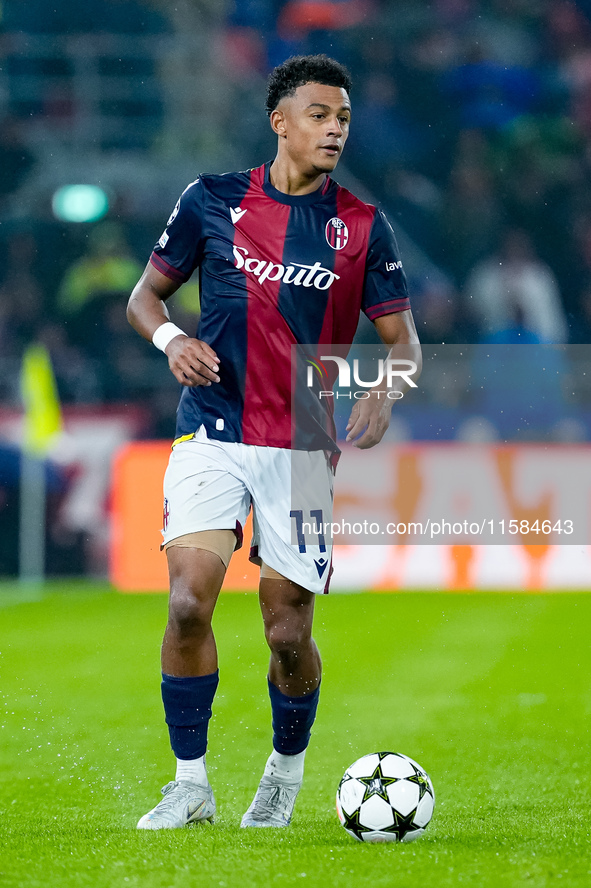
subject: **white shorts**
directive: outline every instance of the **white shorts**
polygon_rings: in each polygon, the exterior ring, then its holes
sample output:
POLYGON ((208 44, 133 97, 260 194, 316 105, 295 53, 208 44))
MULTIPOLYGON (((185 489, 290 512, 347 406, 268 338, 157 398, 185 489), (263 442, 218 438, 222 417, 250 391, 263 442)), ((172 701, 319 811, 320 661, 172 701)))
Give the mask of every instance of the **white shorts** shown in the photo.
POLYGON ((251 505, 253 510, 253 535, 249 559, 258 564, 264 563, 285 577, 315 593, 327 593, 331 571, 332 548, 329 528, 332 521, 333 472, 324 451, 305 452, 279 448, 216 441, 208 438, 203 425, 193 437, 174 446, 164 478, 164 544, 186 534, 206 530, 231 529, 237 534, 237 549, 242 545, 242 533, 251 505))

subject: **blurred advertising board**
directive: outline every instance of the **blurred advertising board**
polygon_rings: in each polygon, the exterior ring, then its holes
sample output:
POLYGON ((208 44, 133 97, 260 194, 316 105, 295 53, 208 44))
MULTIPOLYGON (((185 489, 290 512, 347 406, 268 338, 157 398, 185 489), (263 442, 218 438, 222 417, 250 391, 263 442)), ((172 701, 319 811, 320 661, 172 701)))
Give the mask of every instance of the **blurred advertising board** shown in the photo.
MULTIPOLYGON (((334 514, 329 532, 335 545, 331 591, 471 590, 531 591, 558 589, 588 589, 591 585, 591 471, 591 445, 541 444, 382 443, 368 453, 345 445, 336 477, 334 514)), ((160 551, 162 516, 162 480, 171 446, 163 442, 132 442, 120 448, 113 463, 110 579, 122 591, 166 590, 168 582, 165 557, 160 551)), ((229 590, 255 590, 259 571, 248 562, 249 527, 245 529, 245 545, 234 555, 223 587, 229 590)))

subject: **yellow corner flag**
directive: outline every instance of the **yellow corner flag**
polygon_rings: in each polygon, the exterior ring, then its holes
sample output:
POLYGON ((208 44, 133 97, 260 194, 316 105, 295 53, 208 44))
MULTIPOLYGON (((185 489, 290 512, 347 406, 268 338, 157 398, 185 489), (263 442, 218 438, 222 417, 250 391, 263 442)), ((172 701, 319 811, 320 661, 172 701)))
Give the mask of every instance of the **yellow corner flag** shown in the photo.
POLYGON ((47 452, 54 438, 62 429, 62 420, 57 388, 49 354, 44 345, 32 344, 25 350, 21 371, 21 392, 25 413, 23 443, 24 449, 32 455, 41 456, 47 452))

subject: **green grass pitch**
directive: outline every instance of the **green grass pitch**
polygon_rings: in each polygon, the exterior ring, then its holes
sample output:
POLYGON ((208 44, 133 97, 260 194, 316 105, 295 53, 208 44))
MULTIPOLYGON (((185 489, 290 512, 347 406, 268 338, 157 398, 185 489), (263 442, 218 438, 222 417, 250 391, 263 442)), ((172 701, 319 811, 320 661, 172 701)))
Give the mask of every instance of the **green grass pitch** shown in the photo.
POLYGON ((14 604, 15 588, 0 591, 1 740, 0 745, 0 885, 52 888, 157 888, 283 886, 381 886, 443 888, 450 886, 587 886, 591 883, 589 722, 591 709, 590 656, 591 596, 584 594, 507 595, 381 594, 334 595, 317 600, 316 632, 325 668, 319 715, 308 754, 306 776, 291 828, 284 830, 240 830, 240 818, 251 799, 270 748, 270 717, 266 692, 266 652, 255 595, 222 594, 215 619, 221 665, 221 681, 210 732, 208 765, 219 808, 217 823, 157 834, 135 831, 136 820, 158 800, 160 787, 172 777, 172 760, 160 710, 158 656, 167 602, 163 595, 123 596, 97 584, 52 585, 40 600, 14 604), (346 767, 363 754, 385 749, 407 753, 431 773, 437 795, 435 814, 425 836, 415 844, 364 846, 353 841, 339 825, 334 808, 335 789, 346 767))

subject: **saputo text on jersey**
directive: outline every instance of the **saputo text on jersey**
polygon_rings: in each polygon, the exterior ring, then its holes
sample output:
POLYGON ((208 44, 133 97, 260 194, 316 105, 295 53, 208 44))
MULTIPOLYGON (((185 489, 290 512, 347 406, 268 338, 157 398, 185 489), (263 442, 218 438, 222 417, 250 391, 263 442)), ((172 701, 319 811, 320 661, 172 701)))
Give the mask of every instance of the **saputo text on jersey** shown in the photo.
POLYGON ((273 281, 281 280, 285 283, 297 286, 314 287, 319 290, 328 290, 335 280, 339 280, 340 276, 322 266, 319 262, 309 265, 294 262, 286 266, 282 264, 250 257, 247 249, 243 247, 233 246, 233 252, 235 259, 235 267, 252 274, 258 279, 261 284, 266 280, 273 281))

